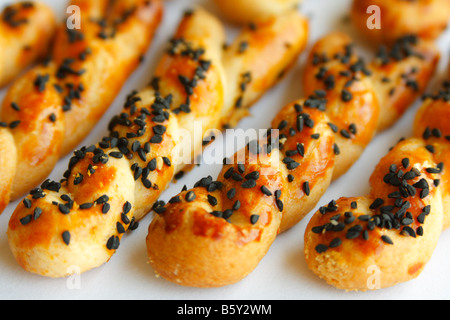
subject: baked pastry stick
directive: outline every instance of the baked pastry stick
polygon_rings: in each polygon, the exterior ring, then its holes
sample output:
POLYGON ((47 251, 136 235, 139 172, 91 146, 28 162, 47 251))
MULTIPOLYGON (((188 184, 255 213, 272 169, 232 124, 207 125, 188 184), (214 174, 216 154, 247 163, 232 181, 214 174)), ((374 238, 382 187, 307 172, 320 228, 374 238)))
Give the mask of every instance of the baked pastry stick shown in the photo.
POLYGON ((365 291, 386 288, 414 279, 420 275, 433 255, 442 231, 450 226, 449 195, 449 123, 449 105, 450 84, 446 82, 442 90, 432 95, 426 95, 424 103, 418 112, 413 125, 413 137, 399 141, 376 167, 369 180, 370 193, 364 197, 342 198, 321 209, 312 218, 307 227, 305 234, 305 255, 308 266, 315 274, 336 288, 351 291, 365 291))
POLYGON ((159 276, 183 286, 202 287, 219 287, 236 283, 251 273, 267 252, 279 233, 292 227, 314 208, 332 180, 345 172, 359 157, 361 153, 384 122, 381 118, 385 111, 400 108, 407 102, 411 105, 424 89, 435 69, 439 53, 432 44, 419 42, 414 38, 402 39, 393 49, 401 59, 384 59, 376 58, 372 65, 366 65, 356 54, 349 36, 339 33, 333 33, 320 39, 313 49, 305 72, 304 85, 309 96, 288 105, 276 116, 266 138, 250 142, 246 148, 225 161, 223 169, 216 180, 211 177, 202 178, 192 189, 184 191, 170 200, 168 204, 161 204, 154 219, 149 228, 147 239, 149 262, 159 276), (400 94, 396 98, 390 96, 390 90, 379 89, 377 72, 382 72, 400 94), (411 88, 410 80, 419 85, 411 88))
MULTIPOLYGON (((446 161, 445 122, 448 121, 447 109, 448 82, 437 95, 428 95, 416 118, 414 126, 414 137, 398 143, 385 158, 381 160, 370 179, 371 192, 368 196, 356 198, 341 198, 320 209, 309 222, 305 235, 305 255, 309 268, 316 274, 330 284, 340 289, 351 291, 363 291, 379 289, 392 286, 418 277, 431 257, 438 240, 442 226, 446 229, 450 225, 445 205, 448 201, 446 194, 446 161)), ((446 27, 450 13, 450 2, 446 0, 416 1, 376 1, 354 0, 352 10, 352 18, 358 30, 374 43, 391 43, 399 37, 414 34, 421 38, 430 41, 436 40, 446 27), (366 27, 368 6, 376 6, 381 12, 381 28, 370 29, 366 27)), ((387 113, 384 118, 387 122, 390 117, 387 113)), ((414 81, 410 85, 415 86, 414 81)))
POLYGON ((50 45, 56 29, 56 21, 53 11, 43 3, 36 1, 24 1, 9 5, 5 8, 0 15, 0 88, 8 84, 33 63, 45 58, 48 54, 50 49, 50 45))
POLYGON ((2 178, 0 208, 2 212, 11 199, 16 200, 41 183, 49 175, 60 158, 73 151, 76 146, 88 135, 110 105, 131 73, 139 65, 140 59, 147 49, 160 22, 162 13, 162 5, 160 1, 130 0, 113 2, 105 0, 97 1, 75 0, 70 3, 81 8, 81 29, 69 29, 65 23, 58 28, 52 51, 52 57, 42 64, 33 68, 14 82, 8 91, 2 104, 0 138, 0 161, 4 164, 0 169, 0 174, 2 178))
MULTIPOLYGON (((225 36, 223 25, 218 19, 199 7, 185 14, 166 51, 156 69, 155 78, 146 89, 129 94, 122 113, 112 119, 109 127, 110 135, 94 146, 81 148, 75 152, 61 182, 46 181, 40 188, 34 190, 17 208, 11 218, 7 233, 10 247, 19 264, 27 271, 49 277, 64 277, 76 270, 82 272, 98 267, 107 262, 117 250, 126 231, 135 229, 138 221, 151 211, 160 196, 175 176, 186 164, 181 161, 180 142, 200 125, 206 133, 209 129, 221 128, 235 108, 245 109, 279 80, 278 75, 294 63, 306 45, 308 32, 307 22, 298 12, 291 12, 263 24, 245 28, 237 40, 239 49, 244 38, 247 43, 244 50, 232 50, 236 45, 231 45, 228 53, 224 54, 223 47, 225 36), (242 83, 243 79, 247 80, 244 91, 231 89, 242 83), (225 72, 229 65, 237 73, 225 72), (224 98, 231 94, 235 96, 231 99, 224 98)), ((201 151, 203 142, 195 140, 187 152, 192 157, 201 151)))
POLYGON ((399 38, 411 35, 415 35, 422 39, 431 40, 436 40, 446 28, 449 22, 450 12, 450 1, 446 0, 419 0, 415 1, 393 0, 354 0, 351 11, 351 16, 356 29, 363 35, 373 43, 393 43, 399 38))

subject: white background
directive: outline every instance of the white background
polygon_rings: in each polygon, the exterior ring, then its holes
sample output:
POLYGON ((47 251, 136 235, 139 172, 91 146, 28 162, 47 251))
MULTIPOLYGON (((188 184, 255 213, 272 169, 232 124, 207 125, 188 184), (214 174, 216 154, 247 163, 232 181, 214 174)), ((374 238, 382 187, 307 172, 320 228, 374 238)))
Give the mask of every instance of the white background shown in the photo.
MULTIPOLYGON (((80 288, 73 289, 68 279, 48 279, 27 273, 18 266, 9 249, 6 236, 7 225, 12 212, 18 203, 11 204, 0 217, 0 299, 114 299, 189 300, 204 299, 208 300, 255 299, 291 300, 310 299, 450 299, 450 257, 447 249, 450 245, 450 232, 444 232, 432 260, 418 279, 381 291, 362 293, 348 293, 334 289, 312 274, 307 268, 303 254, 303 234, 311 214, 302 222, 288 232, 279 236, 267 255, 253 273, 238 284, 219 289, 201 289, 181 287, 156 277, 147 262, 145 239, 152 216, 148 216, 142 221, 139 229, 123 238, 119 252, 106 265, 81 275, 79 279, 80 288)), ((213 12, 216 10, 209 0, 175 0, 167 2, 164 20, 143 65, 133 74, 104 118, 81 145, 94 144, 107 133, 107 122, 121 110, 126 95, 133 90, 142 88, 149 81, 168 40, 172 35, 184 10, 198 3, 213 12)), ((375 166, 393 144, 402 137, 410 137, 412 121, 420 104, 419 100, 394 127, 376 137, 362 157, 344 177, 334 183, 323 197, 318 207, 342 196, 358 196, 368 193, 368 179, 375 166)), ((252 116, 241 122, 239 128, 269 128, 271 120, 283 106, 292 101, 301 98, 303 94, 301 80, 306 52, 299 59, 296 66, 279 85, 268 93, 252 110, 252 116)), ((299 10, 311 19, 311 30, 308 50, 318 38, 333 30, 348 31, 363 48, 363 44, 354 32, 348 18, 350 0, 306 0, 299 10)), ((221 166, 203 166, 197 168, 178 183, 170 187, 163 195, 162 199, 167 200, 178 193, 185 183, 189 188, 201 178, 208 175, 217 176, 221 166)), ((446 32, 438 41, 443 54, 440 70, 429 89, 436 89, 442 80, 444 69, 447 65, 450 48, 450 32, 446 32)), ((69 157, 65 157, 55 169, 50 178, 58 181, 67 167, 69 157)), ((58 15, 63 19, 66 0, 44 0, 53 6, 58 15)), ((236 33, 236 29, 229 28, 230 39, 236 33)), ((0 8, 10 1, 0 0, 0 8)), ((0 102, 4 96, 4 92, 0 91, 0 102)), ((215 141, 218 145, 224 141, 215 141)))

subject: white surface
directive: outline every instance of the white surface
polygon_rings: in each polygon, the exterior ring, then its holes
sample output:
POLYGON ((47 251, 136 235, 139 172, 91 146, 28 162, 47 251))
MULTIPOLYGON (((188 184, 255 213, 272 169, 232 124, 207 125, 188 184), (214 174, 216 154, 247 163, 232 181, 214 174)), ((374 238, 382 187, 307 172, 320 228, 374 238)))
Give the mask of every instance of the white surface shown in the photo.
MULTIPOLYGON (((363 293, 347 293, 334 289, 316 277, 308 270, 303 255, 303 234, 311 214, 302 222, 288 232, 279 236, 267 255, 254 272, 240 283, 224 288, 207 290, 181 287, 156 277, 147 263, 145 239, 151 215, 142 221, 139 229, 125 237, 117 254, 106 265, 80 276, 79 289, 71 289, 72 279, 48 279, 26 273, 17 264, 9 250, 6 235, 8 220, 17 203, 12 203, 0 217, 0 299, 127 299, 178 300, 281 299, 285 300, 316 299, 450 299, 450 259, 447 248, 450 244, 450 232, 444 232, 433 258, 418 279, 382 291, 363 293)), ((167 3, 164 21, 142 67, 129 80, 117 99, 103 119, 81 145, 88 145, 98 142, 107 132, 107 122, 121 110, 126 95, 134 89, 141 89, 152 77, 153 71, 167 41, 172 35, 184 10, 197 2, 214 11, 213 7, 209 0, 174 0, 167 3)), ((393 128, 377 137, 366 151, 362 157, 346 175, 331 186, 318 205, 323 205, 342 196, 364 195, 368 190, 368 177, 379 160, 399 138, 410 136, 412 120, 418 107, 419 101, 393 128)), ((306 51, 299 60, 297 65, 281 83, 253 107, 253 116, 242 121, 240 128, 268 128, 271 120, 285 104, 302 97, 301 77, 306 51)), ((333 30, 353 31, 348 19, 349 0, 306 0, 300 10, 311 18, 310 46, 320 37, 333 30)), ((162 199, 167 200, 178 193, 185 183, 190 187, 201 178, 208 175, 217 176, 221 166, 204 166, 197 168, 176 185, 164 192, 162 199)), ((442 67, 446 67, 450 48, 450 31, 438 41, 443 53, 442 67)), ((67 166, 69 157, 63 159, 51 175, 52 179, 59 180, 67 166)), ((65 0, 46 0, 63 19, 65 0)), ((0 0, 0 8, 9 1, 0 0)), ((0 91, 0 102, 5 93, 0 91)), ((435 81, 440 82, 440 74, 435 81)), ((231 35, 237 30, 230 30, 231 35)))

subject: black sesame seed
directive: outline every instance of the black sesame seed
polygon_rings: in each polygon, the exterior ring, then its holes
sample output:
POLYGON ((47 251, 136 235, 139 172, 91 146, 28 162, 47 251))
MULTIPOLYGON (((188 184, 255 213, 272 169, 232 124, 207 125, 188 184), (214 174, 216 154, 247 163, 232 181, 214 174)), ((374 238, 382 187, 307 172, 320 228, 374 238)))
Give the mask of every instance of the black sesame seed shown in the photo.
POLYGON ((232 200, 236 195, 236 190, 234 187, 233 189, 229 190, 227 194, 227 198, 230 200, 232 200))
POLYGON ((113 236, 108 239, 106 246, 108 250, 116 250, 118 249, 120 245, 120 241, 119 237, 115 236, 113 236))
POLYGON ((287 162, 286 166, 288 170, 294 170, 300 166, 300 163, 293 161, 288 163, 287 162))
POLYGON ((312 228, 312 232, 316 234, 321 234, 325 228, 324 226, 317 226, 312 228))
POLYGON ((427 181, 428 180, 422 179, 421 180, 413 185, 413 187, 423 189, 428 189, 429 187, 429 185, 427 181))
POLYGON ((429 192, 430 194, 429 189, 423 189, 420 194, 420 198, 422 199, 426 198, 429 194, 429 192))
POLYGON ((80 172, 74 179, 73 183, 75 184, 73 185, 78 185, 82 183, 84 177, 80 172))
POLYGON ((244 180, 245 179, 236 172, 235 171, 232 175, 232 179, 235 181, 239 182, 244 180))
POLYGON ((343 137, 347 139, 351 139, 351 137, 350 133, 346 130, 342 129, 340 132, 340 133, 343 137))
POLYGON ((26 198, 23 200, 23 202, 24 206, 28 209, 30 209, 32 205, 32 203, 30 199, 26 198))
POLYGON ((126 231, 123 225, 119 222, 117 222, 116 227, 119 234, 124 234, 126 231))
POLYGON ((208 197, 208 201, 210 205, 214 207, 215 206, 219 203, 218 202, 216 198, 210 195, 206 196, 208 197))
POLYGON ((401 224, 405 226, 408 225, 412 224, 414 221, 410 218, 405 218, 401 220, 401 224))
POLYGON ((406 226, 402 229, 401 234, 405 236, 410 236, 414 238, 416 238, 416 234, 414 230, 410 227, 406 226))
POLYGON ((224 211, 223 212, 222 218, 226 220, 230 218, 231 218, 231 217, 233 214, 233 210, 228 209, 224 211))
POLYGON ((12 109, 16 111, 20 111, 20 109, 18 105, 16 104, 18 103, 12 102, 11 105, 12 109))
POLYGON ((158 144, 162 143, 163 139, 163 137, 159 135, 155 135, 150 139, 150 143, 154 144, 158 144))
POLYGON ((349 240, 358 238, 360 236, 361 232, 362 231, 358 230, 350 228, 347 232, 346 234, 346 238, 349 239, 349 240))
POLYGON ((423 227, 421 226, 417 228, 416 233, 418 236, 423 236, 424 232, 423 227))
POLYGON ((428 127, 427 127, 424 132, 422 138, 423 136, 424 140, 426 140, 430 138, 432 134, 431 131, 432 130, 428 127))
POLYGON ((108 203, 104 203, 102 208, 102 212, 103 214, 107 214, 109 212, 110 208, 110 204, 108 203))
POLYGON ((123 154, 120 152, 111 152, 109 155, 114 158, 119 159, 123 158, 123 154))
POLYGON ((21 121, 19 120, 15 121, 14 121, 9 124, 9 128, 14 129, 18 127, 20 125, 21 121))
POLYGON ((333 145, 333 150, 335 155, 340 155, 340 149, 338 145, 336 144, 333 145))
POLYGON ((273 195, 271 191, 265 186, 263 185, 261 188, 261 190, 263 193, 264 194, 267 196, 271 196, 273 195))
POLYGON ((80 208, 82 210, 84 210, 89 209, 93 207, 93 203, 87 203, 80 205, 79 209, 80 208))
POLYGON ((250 173, 245 176, 245 179, 250 180, 258 180, 260 177, 260 173, 257 171, 253 171, 255 172, 250 173))
POLYGON ((352 93, 345 89, 343 90, 342 91, 342 96, 341 94, 342 100, 342 101, 347 102, 351 101, 353 98, 353 97, 352 93))
POLYGON ((284 208, 284 205, 282 201, 280 200, 276 200, 276 203, 278 208, 280 212, 283 212, 284 208))
POLYGON ((434 153, 435 151, 435 150, 434 146, 430 145, 428 145, 424 147, 431 153, 434 153))
POLYGON ((212 215, 218 218, 222 218, 223 216, 223 212, 221 211, 214 211, 210 213, 212 215))
POLYGON ((67 246, 70 244, 71 236, 70 232, 67 231, 63 232, 62 237, 62 238, 64 242, 67 246))
POLYGON ((344 221, 345 224, 349 224, 353 223, 356 219, 355 216, 351 216, 347 217, 344 221))
POLYGON ((381 238, 383 241, 384 242, 388 244, 392 245, 394 244, 391 238, 385 235, 384 234, 381 238))
POLYGON ((305 182, 303 185, 303 189, 304 193, 308 196, 310 195, 310 190, 311 192, 309 182, 305 182))
POLYGON ((42 212, 43 212, 41 208, 37 207, 36 207, 34 211, 33 217, 35 221, 36 220, 41 216, 42 212))
POLYGON ((98 204, 103 204, 107 202, 108 200, 109 202, 109 197, 107 195, 103 195, 97 199, 96 202, 98 204))
POLYGON ((61 213, 65 214, 69 214, 70 213, 70 209, 65 205, 61 204, 58 205, 60 206, 58 206, 61 213))
POLYGON ((282 194, 281 190, 277 190, 276 192, 275 190, 275 199, 278 200, 281 198, 281 194, 282 194))
POLYGON ((259 215, 252 215, 250 218, 250 220, 251 224, 255 225, 258 221, 260 217, 259 215))
POLYGON ((123 213, 121 214, 121 218, 122 222, 126 225, 129 225, 131 221, 130 220, 127 216, 127 215, 123 213))
POLYGON ((299 143, 298 145, 297 143, 297 150, 299 154, 303 157, 304 157, 305 153, 305 151, 304 144, 299 143))
POLYGON ((336 125, 332 123, 328 123, 329 127, 331 128, 333 132, 337 133, 339 130, 339 129, 336 125))
POLYGON ((245 189, 249 189, 255 187, 256 187, 257 184, 255 180, 251 179, 249 180, 248 180, 242 183, 241 187, 245 189))
POLYGON ((248 49, 249 45, 249 43, 245 41, 242 41, 239 45, 239 53, 243 53, 248 49))
POLYGON ((297 130, 298 132, 302 132, 304 127, 304 119, 302 115, 300 115, 297 119, 297 130))
POLYGON ((32 215, 29 215, 21 219, 20 220, 20 221, 22 225, 26 225, 30 223, 32 221, 33 217, 32 215))
POLYGON ((183 178, 185 173, 183 172, 185 171, 181 171, 177 173, 174 178, 176 179, 174 180, 179 180, 183 178))
POLYGON ((316 251, 316 252, 320 254, 325 252, 329 249, 328 248, 326 245, 320 244, 318 246, 317 245, 315 249, 316 251))
POLYGON ((164 164, 168 166, 169 167, 173 166, 172 165, 170 159, 166 157, 163 157, 163 160, 164 164))
POLYGON ((364 230, 362 236, 362 238, 366 241, 370 240, 369 239, 369 234, 368 230, 364 230))
POLYGON ((224 177, 226 179, 232 178, 231 177, 234 172, 234 168, 232 167, 231 167, 225 172, 224 177))
POLYGON ((286 128, 288 124, 287 120, 282 120, 284 121, 281 121, 278 127, 278 130, 282 130, 286 128))
POLYGON ((196 196, 196 195, 193 191, 189 191, 186 195, 185 199, 186 199, 187 202, 191 202, 195 200, 196 196))
POLYGON ((155 171, 157 167, 157 161, 155 157, 154 159, 153 159, 148 163, 147 168, 151 171, 155 171))
POLYGON ((138 223, 135 219, 135 217, 133 217, 130 223, 130 225, 128 229, 128 230, 133 231, 137 229, 138 229, 139 225, 139 221, 138 223))
POLYGON ((410 164, 410 160, 408 158, 404 158, 402 161, 402 164, 405 169, 409 169, 408 168, 410 164))
POLYGON ((384 204, 384 200, 379 198, 377 199, 371 204, 370 209, 374 210, 375 209, 379 208, 380 206, 384 204))
POLYGON ((179 196, 174 196, 176 197, 171 198, 169 201, 170 204, 180 203, 182 201, 179 196))
POLYGON ((337 238, 333 239, 330 243, 329 248, 334 248, 338 247, 342 244, 342 240, 340 238, 337 238))

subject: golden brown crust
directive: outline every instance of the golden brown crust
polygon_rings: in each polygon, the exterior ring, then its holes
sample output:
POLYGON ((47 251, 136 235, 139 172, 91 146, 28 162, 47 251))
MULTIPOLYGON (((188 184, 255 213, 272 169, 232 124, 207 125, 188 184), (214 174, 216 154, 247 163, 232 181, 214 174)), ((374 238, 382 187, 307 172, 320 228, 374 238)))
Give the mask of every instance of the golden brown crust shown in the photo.
MULTIPOLYGON (((224 162, 224 167, 217 180, 207 177, 196 183, 193 189, 184 191, 170 200, 168 204, 160 203, 155 209, 157 214, 149 229, 147 240, 149 262, 160 276, 181 285, 199 287, 215 287, 229 285, 242 279, 254 269, 272 244, 278 233, 286 231, 300 221, 318 202, 333 179, 344 173, 357 159, 378 130, 381 114, 379 100, 386 93, 375 90, 373 73, 356 54, 349 37, 341 33, 332 33, 319 40, 313 47, 303 79, 304 87, 308 98, 296 101, 283 108, 273 121, 271 128, 280 131, 268 131, 268 138, 262 136, 224 162)), ((419 64, 415 56, 403 56, 396 63, 390 61, 390 72, 402 73, 419 64)), ((435 51, 429 58, 420 61, 428 70, 434 70, 439 53, 435 51)), ((419 91, 408 90, 408 100, 413 101, 419 97, 419 91)), ((417 75, 421 81, 429 82, 431 75, 426 72, 417 75)), ((418 43, 406 41, 411 53, 418 43)), ((395 106, 399 103, 393 99, 391 103, 395 106)))
POLYGON ((20 2, 7 6, 0 15, 0 46, 2 49, 0 52, 0 87, 7 85, 30 65, 45 57, 49 54, 51 42, 53 39, 56 28, 56 21, 53 11, 44 4, 37 1, 33 2, 20 2))
MULTIPOLYGON (((17 164, 13 171, 17 172, 12 184, 10 194, 12 200, 16 199, 43 181, 53 169, 58 160, 76 147, 80 142, 93 128, 110 105, 126 80, 139 63, 140 58, 145 52, 161 19, 162 5, 159 0, 149 1, 134 0, 120 3, 108 9, 106 14, 107 1, 96 1, 75 0, 70 3, 79 6, 82 11, 81 29, 68 30, 65 23, 58 27, 52 51, 52 59, 32 69, 15 81, 7 93, 2 106, 2 121, 7 123, 14 138, 17 155, 17 164)), ((5 194, 7 189, 1 189, 5 194)), ((8 169, 1 168, 2 172, 8 169)))
POLYGON ((425 143, 419 139, 408 139, 395 146, 388 155, 381 160, 370 179, 371 191, 368 196, 356 198, 342 198, 326 207, 321 208, 313 217, 309 223, 305 233, 305 258, 310 269, 316 274, 335 287, 349 291, 363 291, 381 289, 416 278, 421 272, 431 257, 439 238, 443 222, 443 210, 440 189, 435 186, 434 181, 438 178, 438 174, 428 172, 429 168, 434 168, 438 166, 434 161, 433 156, 425 147, 425 143))
POLYGON ((403 115, 416 100, 418 96, 425 92, 431 78, 434 74, 438 63, 440 59, 440 54, 435 44, 429 41, 418 38, 414 36, 407 36, 399 40, 389 49, 381 45, 376 58, 368 67, 373 73, 373 81, 380 105, 382 106, 378 131, 383 131, 393 125, 399 117, 403 115), (416 92, 416 94, 411 94, 411 91, 416 92))
POLYGON ((411 280, 419 276, 431 258, 441 233, 450 226, 449 195, 449 172, 450 130, 448 126, 450 119, 448 95, 450 91, 450 84, 446 80, 442 89, 435 94, 427 94, 415 118, 412 138, 401 141, 380 161, 370 179, 371 192, 368 196, 355 198, 341 198, 330 207, 324 207, 315 214, 309 223, 305 235, 305 255, 309 268, 321 278, 339 289, 360 291, 375 290, 388 287, 411 280))
POLYGON ((5 191, 0 194, 0 213, 4 210, 10 201, 11 188, 15 174, 15 169, 17 161, 17 153, 15 149, 14 138, 9 131, 9 130, 1 128, 0 131, 0 167, 4 169, 5 174, 3 175, 0 184, 0 189, 5 191))
POLYGON ((88 166, 95 167, 95 174, 85 176, 82 183, 75 185, 74 180, 78 177, 71 177, 68 184, 56 189, 52 186, 48 185, 42 189, 35 189, 30 197, 25 200, 13 214, 8 227, 8 238, 10 247, 19 265, 27 271, 49 277, 63 277, 78 272, 82 272, 103 264, 105 260, 109 260, 118 245, 119 239, 132 224, 121 221, 131 221, 127 201, 133 197, 133 180, 129 173, 128 162, 124 159, 109 159, 108 163, 95 163, 92 154, 88 154, 85 158, 77 163, 75 170, 86 171, 88 166), (106 194, 118 193, 113 197, 105 197, 106 194), (85 204, 89 204, 90 208, 84 208, 85 204), (109 227, 99 228, 100 225, 109 227))
POLYGON ((236 0, 232 1, 226 0, 214 0, 222 15, 226 17, 230 21, 237 24, 246 24, 255 23, 262 20, 266 20, 274 17, 296 8, 303 1, 299 0, 266 0, 262 1, 258 0, 236 0))
POLYGON ((432 40, 436 39, 446 28, 450 14, 450 2, 447 0, 419 0, 415 1, 393 0, 354 0, 351 13, 356 29, 369 39, 373 43, 392 43, 405 36, 415 35, 423 39, 432 40), (376 6, 380 9, 381 29, 372 29, 368 28, 367 23, 371 13, 367 13, 369 6, 376 6))
MULTIPOLYGON (((20 265, 27 271, 50 277, 62 277, 71 273, 70 266, 79 266, 79 271, 83 272, 107 262, 117 250, 124 232, 135 228, 136 223, 153 209, 157 211, 160 204, 157 200, 173 179, 192 159, 203 150, 203 139, 191 141, 182 140, 198 129, 198 121, 202 121, 203 132, 216 128, 225 122, 223 118, 232 111, 225 108, 225 95, 234 95, 236 101, 242 92, 228 92, 228 84, 233 83, 234 79, 228 79, 224 69, 224 59, 241 59, 248 62, 248 57, 259 57, 254 48, 224 58, 223 44, 225 40, 224 28, 219 20, 201 8, 185 14, 167 50, 157 66, 154 78, 148 87, 138 92, 132 92, 127 98, 123 112, 113 118, 109 125, 110 135, 94 146, 81 148, 75 152, 61 182, 46 181, 40 188, 32 191, 25 201, 18 206, 11 219, 8 230, 8 238, 11 249, 20 265), (99 210, 106 215, 101 217, 99 210), (40 235, 45 228, 46 234, 40 235)), ((243 31, 249 42, 266 59, 266 43, 276 43, 289 39, 292 45, 284 48, 266 71, 256 76, 255 80, 267 83, 249 89, 252 99, 245 99, 241 107, 245 109, 276 83, 273 74, 278 74, 293 64, 307 40, 306 30, 302 16, 290 14, 261 27, 273 31, 273 35, 260 40, 257 32, 243 31), (280 28, 282 18, 294 23, 292 28, 280 28)), ((263 236, 269 243, 278 229, 274 229, 270 234, 265 232, 263 236)), ((235 70, 236 74, 244 74, 248 65, 242 65, 235 70)), ((239 241, 245 241, 246 237, 238 232, 239 241)), ((206 229, 198 232, 210 232, 206 229)))
POLYGON ((449 160, 450 144, 449 146, 450 132, 448 128, 450 117, 448 110, 450 103, 447 98, 450 91, 449 81, 445 81, 442 89, 435 94, 427 95, 423 104, 419 110, 415 120, 413 132, 415 137, 423 139, 429 148, 435 152, 433 153, 436 163, 443 163, 443 169, 439 178, 439 184, 442 191, 442 197, 444 212, 444 222, 443 229, 448 229, 450 226, 450 213, 449 208, 450 194, 449 190, 450 182, 450 177, 448 167, 450 165, 449 160))
MULTIPOLYGON (((448 173, 446 169, 449 149, 448 138, 448 94, 449 84, 445 83, 444 88, 435 95, 427 95, 414 123, 414 137, 399 142, 379 163, 370 178, 371 192, 366 196, 354 198, 342 198, 323 207, 312 217, 305 232, 304 241, 304 253, 309 268, 318 276, 334 287, 349 291, 364 291, 381 289, 414 279, 419 276, 432 256, 442 230, 450 225, 446 206, 449 200, 447 191, 448 173)), ((429 40, 437 38, 447 24, 450 11, 450 1, 380 1, 354 1, 352 14, 356 25, 372 42, 397 43, 390 52, 384 48, 371 65, 375 87, 382 107, 378 129, 383 130, 399 117, 416 98, 409 91, 424 92, 439 60, 436 48, 429 40), (367 16, 365 12, 370 4, 380 6, 382 14, 382 30, 369 30, 366 26, 367 16), (403 63, 396 60, 406 53, 410 56, 403 63), (414 51, 404 46, 406 41, 414 46, 414 51), (429 13, 423 20, 424 12, 429 13)))
POLYGON ((303 80, 306 94, 311 96, 318 90, 325 90, 328 99, 327 112, 331 123, 334 124, 336 133, 335 142, 339 150, 346 150, 337 156, 333 179, 337 179, 346 172, 362 153, 376 133, 380 132, 392 126, 421 95, 425 90, 436 69, 440 56, 439 52, 435 45, 412 36, 400 39, 391 47, 381 46, 374 60, 367 65, 355 55, 348 55, 354 50, 354 44, 347 35, 340 33, 334 33, 317 42, 313 48, 306 67, 303 80), (342 100, 343 95, 347 95, 359 103, 349 103, 342 100), (361 76, 358 81, 354 81, 354 70, 358 70, 361 76), (356 131, 356 135, 351 132, 356 131))
POLYGON ((246 27, 243 31, 224 52, 224 67, 226 74, 228 91, 223 112, 223 118, 228 120, 223 124, 227 127, 235 127, 242 118, 248 116, 249 110, 244 106, 253 105, 261 96, 261 92, 266 92, 286 74, 297 61, 296 57, 305 49, 309 32, 309 23, 299 12, 290 10, 277 17, 272 17, 262 22, 256 22, 246 27))

